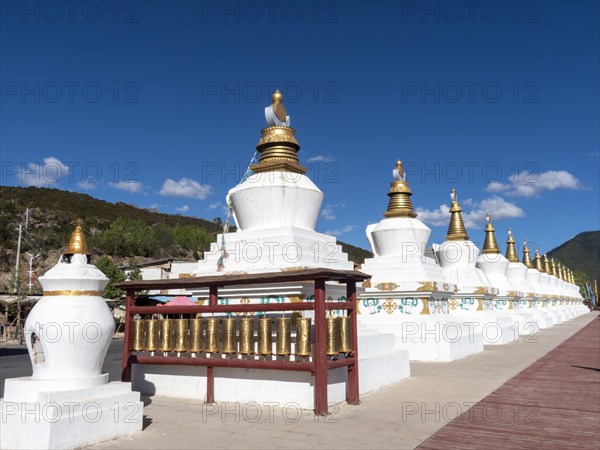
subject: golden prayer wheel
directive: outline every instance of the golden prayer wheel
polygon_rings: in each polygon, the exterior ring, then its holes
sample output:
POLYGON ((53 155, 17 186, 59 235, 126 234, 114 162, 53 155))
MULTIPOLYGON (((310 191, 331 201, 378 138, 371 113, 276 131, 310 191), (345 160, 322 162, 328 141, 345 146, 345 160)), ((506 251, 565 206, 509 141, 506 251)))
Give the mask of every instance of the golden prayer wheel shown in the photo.
POLYGON ((259 318, 258 321, 258 354, 263 355, 272 355, 272 322, 270 318, 259 318))
POLYGON ((159 319, 147 319, 146 322, 146 330, 145 347, 145 351, 153 352, 158 349, 159 337, 159 319))
POLYGON ((240 320, 239 349, 240 354, 254 354, 254 318, 241 318, 240 320))
POLYGON ((287 355, 291 354, 291 318, 276 318, 276 355, 287 355))
POLYGON ((201 353, 204 349, 204 345, 202 331, 202 319, 191 319, 189 327, 190 331, 189 347, 187 351, 194 353, 201 353))
POLYGON ((160 331, 159 350, 163 352, 169 352, 173 350, 173 319, 160 319, 160 331))
POLYGON ((339 352, 340 343, 339 322, 336 318, 330 317, 326 319, 327 323, 327 337, 326 354, 331 356, 333 355, 337 355, 339 352))
POLYGON ((218 329, 219 319, 215 318, 207 318, 206 321, 205 351, 208 353, 213 353, 218 352, 218 329))
POLYGON ((312 352, 311 325, 311 318, 305 318, 301 317, 296 319, 296 337, 295 354, 298 356, 310 356, 312 352))
POLYGON ((183 352, 187 351, 188 347, 188 323, 188 319, 175 319, 175 341, 174 350, 177 352, 183 352))
POLYGON ((350 317, 345 316, 343 317, 339 317, 339 324, 340 342, 339 353, 348 353, 352 352, 352 333, 350 317))
POLYGON ((229 354, 233 353, 237 353, 236 330, 236 319, 232 318, 226 318, 222 320, 222 347, 221 352, 229 354))
POLYGON ((132 350, 137 351, 142 351, 144 348, 144 341, 145 321, 140 319, 132 320, 132 350))

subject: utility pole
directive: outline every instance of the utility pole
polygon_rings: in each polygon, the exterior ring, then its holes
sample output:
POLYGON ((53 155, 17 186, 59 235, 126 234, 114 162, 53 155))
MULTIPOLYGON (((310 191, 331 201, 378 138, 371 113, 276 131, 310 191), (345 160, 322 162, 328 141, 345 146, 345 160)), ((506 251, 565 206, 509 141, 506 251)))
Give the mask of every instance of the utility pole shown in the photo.
POLYGON ((18 238, 15 269, 15 277, 13 291, 16 295, 18 287, 19 269, 19 264, 21 247, 22 229, 22 224, 19 224, 18 232, 19 230, 18 238))
POLYGON ((27 231, 28 227, 29 210, 29 209, 30 208, 26 208, 25 223, 25 228, 27 231))

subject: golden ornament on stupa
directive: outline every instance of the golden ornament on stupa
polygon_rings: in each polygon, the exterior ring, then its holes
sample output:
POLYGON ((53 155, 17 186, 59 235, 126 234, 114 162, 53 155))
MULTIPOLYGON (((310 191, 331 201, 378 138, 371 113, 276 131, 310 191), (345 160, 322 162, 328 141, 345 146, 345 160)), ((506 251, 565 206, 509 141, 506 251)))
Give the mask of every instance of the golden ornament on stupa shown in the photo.
POLYGON ((407 217, 414 218, 418 216, 414 211, 410 197, 412 193, 408 184, 401 160, 397 160, 395 168, 393 172, 394 176, 394 180, 392 183, 387 195, 390 197, 387 210, 384 214, 385 217, 407 217))

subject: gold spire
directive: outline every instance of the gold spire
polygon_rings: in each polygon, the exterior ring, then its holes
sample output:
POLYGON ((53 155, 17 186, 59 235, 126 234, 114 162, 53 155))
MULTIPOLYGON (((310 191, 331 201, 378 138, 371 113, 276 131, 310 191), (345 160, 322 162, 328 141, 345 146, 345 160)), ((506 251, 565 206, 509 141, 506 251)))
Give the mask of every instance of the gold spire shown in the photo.
POLYGON ((564 274, 564 267, 560 262, 558 268, 559 274, 559 278, 563 280, 565 279, 564 274))
POLYGON ((387 210, 384 214, 385 217, 409 217, 413 218, 417 216, 413 209, 413 206, 410 197, 412 193, 409 187, 401 161, 397 159, 396 166, 393 172, 394 174, 394 180, 392 183, 387 195, 390 197, 387 210))
POLYGON ((450 241, 468 240, 469 239, 461 214, 462 210, 458 201, 455 189, 451 189, 451 197, 452 201, 450 210, 451 216, 450 222, 446 239, 450 241))
POLYGON ((543 256, 544 270, 547 274, 552 275, 552 271, 549 259, 548 258, 546 252, 543 256))
POLYGON ((570 269, 569 270, 570 282, 573 284, 575 284, 574 271, 570 269))
MULTIPOLYGON (((271 125, 278 122, 273 122, 268 120, 269 127, 262 129, 262 136, 256 148, 260 154, 259 163, 250 166, 251 170, 256 173, 271 171, 288 171, 303 174, 307 172, 306 168, 301 166, 297 154, 300 146, 295 137, 295 130, 289 126, 283 125, 271 125)), ((280 123, 285 123, 289 125, 287 113, 283 104, 283 95, 277 90, 272 97, 273 103, 266 109, 271 111, 270 114, 274 115, 280 123)))
POLYGON ((512 229, 510 228, 509 227, 508 232, 506 255, 505 256, 509 262, 516 263, 520 262, 519 261, 515 245, 515 242, 512 236, 512 229))
POLYGON ((523 257, 522 262, 525 266, 529 268, 533 268, 533 265, 530 256, 530 251, 527 244, 527 240, 524 241, 523 252, 523 257))
POLYGON ((83 221, 81 218, 78 218, 76 222, 76 227, 71 236, 66 254, 80 254, 89 255, 88 251, 85 237, 84 233, 82 229, 83 221))
POLYGON ((495 230, 492 224, 491 219, 491 214, 487 213, 486 219, 485 238, 482 253, 487 254, 500 254, 500 250, 495 237, 495 230))
POLYGON ((542 273, 546 272, 545 271, 544 266, 542 261, 542 257, 539 252, 539 249, 536 249, 534 260, 535 269, 542 273))
POLYGON ((553 276, 558 277, 558 274, 556 262, 553 257, 551 260, 551 264, 552 272, 551 272, 553 276))

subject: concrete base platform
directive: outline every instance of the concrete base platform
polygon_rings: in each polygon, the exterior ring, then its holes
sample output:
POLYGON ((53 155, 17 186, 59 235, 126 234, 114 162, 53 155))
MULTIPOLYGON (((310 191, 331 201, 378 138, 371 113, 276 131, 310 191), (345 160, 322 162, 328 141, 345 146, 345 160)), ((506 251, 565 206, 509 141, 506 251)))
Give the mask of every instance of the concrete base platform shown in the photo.
POLYGON ((143 423, 143 404, 140 400, 140 394, 131 390, 131 383, 114 382, 93 387, 64 391, 48 391, 47 382, 26 378, 6 379, 4 399, 0 401, 1 416, 0 429, 0 447, 4 449, 57 449, 81 447, 141 431, 143 423))

